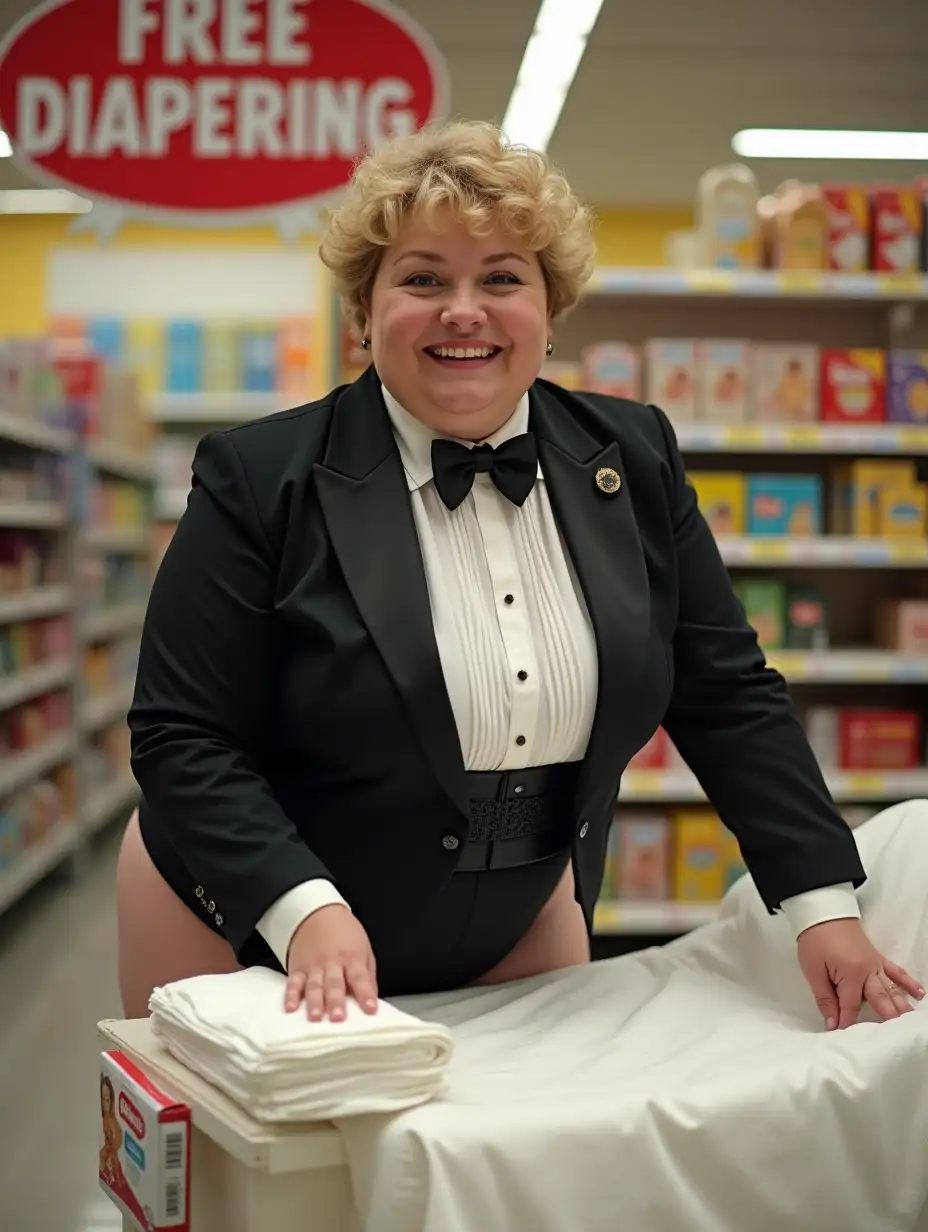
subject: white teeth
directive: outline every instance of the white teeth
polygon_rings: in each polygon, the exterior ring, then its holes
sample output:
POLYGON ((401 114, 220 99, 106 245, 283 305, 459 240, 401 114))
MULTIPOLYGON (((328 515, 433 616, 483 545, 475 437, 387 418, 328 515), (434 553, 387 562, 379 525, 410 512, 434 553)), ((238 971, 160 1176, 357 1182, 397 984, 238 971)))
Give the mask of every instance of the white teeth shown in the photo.
POLYGON ((484 347, 461 347, 457 348, 445 347, 430 348, 431 353, 443 358, 463 359, 488 358, 494 353, 494 348, 484 347))

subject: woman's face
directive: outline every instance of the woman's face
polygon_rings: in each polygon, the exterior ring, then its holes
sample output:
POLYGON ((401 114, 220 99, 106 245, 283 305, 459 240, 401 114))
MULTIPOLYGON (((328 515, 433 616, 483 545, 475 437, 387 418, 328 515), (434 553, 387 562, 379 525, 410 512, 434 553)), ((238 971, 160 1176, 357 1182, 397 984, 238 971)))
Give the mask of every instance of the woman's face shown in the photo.
POLYGON ((113 1112, 113 1100, 111 1091, 108 1085, 104 1083, 101 1087, 101 1102, 102 1112, 104 1116, 111 1116, 113 1112))
POLYGON ((500 228, 475 238, 449 213, 432 227, 412 215, 384 255, 372 287, 367 322, 373 362, 386 388, 408 412, 439 433, 477 441, 490 435, 506 421, 539 372, 550 333, 546 288, 538 256, 500 228))

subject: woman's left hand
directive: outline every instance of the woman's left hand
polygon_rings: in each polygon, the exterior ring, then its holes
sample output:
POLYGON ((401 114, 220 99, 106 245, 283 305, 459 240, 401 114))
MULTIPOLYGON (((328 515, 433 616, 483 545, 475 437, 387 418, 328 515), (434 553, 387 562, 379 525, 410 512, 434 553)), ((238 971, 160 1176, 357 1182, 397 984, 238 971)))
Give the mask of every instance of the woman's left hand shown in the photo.
POLYGON ((911 1012, 910 996, 921 1000, 925 995, 925 988, 901 967, 883 957, 868 939, 858 919, 839 919, 818 924, 801 933, 798 940, 799 963, 829 1030, 851 1026, 857 1022, 863 1000, 867 1002, 883 1021, 911 1012))

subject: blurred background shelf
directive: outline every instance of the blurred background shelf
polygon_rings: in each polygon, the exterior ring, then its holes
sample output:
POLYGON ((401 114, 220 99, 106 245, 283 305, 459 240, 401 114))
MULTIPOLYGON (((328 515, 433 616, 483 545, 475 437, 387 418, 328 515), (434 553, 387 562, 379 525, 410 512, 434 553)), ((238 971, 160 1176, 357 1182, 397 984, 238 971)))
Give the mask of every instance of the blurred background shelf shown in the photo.
POLYGON ((27 446, 55 454, 66 454, 73 450, 75 438, 71 432, 11 413, 0 408, 0 441, 27 446))
POLYGON ((922 456, 928 455, 928 428, 900 425, 788 424, 734 424, 692 423, 679 425, 676 430, 678 443, 684 452, 787 454, 864 455, 904 454, 922 456))
POLYGON ((128 814, 137 804, 140 794, 137 784, 129 774, 115 779, 90 794, 82 806, 79 821, 79 829, 83 835, 93 835, 117 816, 128 814))
MULTIPOLYGON (((910 771, 881 772, 877 771, 845 771, 824 769, 824 773, 829 789, 838 802, 862 801, 871 802, 891 802, 928 795, 928 767, 910 771)), ((619 797, 620 802, 704 802, 706 797, 694 775, 687 770, 641 771, 631 770, 624 775, 619 797)))
POLYGON ((121 634, 140 631, 144 620, 146 604, 137 602, 124 602, 110 605, 87 615, 84 622, 84 634, 87 641, 101 640, 121 634))
POLYGON ((843 306, 855 302, 902 303, 928 301, 928 277, 918 273, 871 272, 849 273, 821 270, 761 270, 618 268, 600 268, 594 272, 589 293, 594 296, 639 297, 710 298, 778 300, 835 301, 843 306))
POLYGON ((72 822, 64 818, 36 845, 18 858, 15 863, 5 869, 0 868, 0 914, 4 911, 39 881, 57 868, 77 850, 79 836, 72 822))
POLYGON ((0 624, 31 620, 67 612, 71 608, 74 598, 73 590, 67 585, 50 585, 31 588, 17 592, 0 595, 0 624))
POLYGON ((148 400, 148 415, 152 421, 163 424, 228 425, 253 419, 284 409, 287 403, 285 396, 275 392, 253 392, 243 391, 211 392, 191 393, 159 393, 151 395, 148 400))
POLYGON ((664 934, 676 935, 708 923, 716 917, 719 906, 717 902, 704 902, 625 901, 621 902, 601 900, 597 905, 594 918, 594 929, 599 934, 638 934, 650 936, 664 934))

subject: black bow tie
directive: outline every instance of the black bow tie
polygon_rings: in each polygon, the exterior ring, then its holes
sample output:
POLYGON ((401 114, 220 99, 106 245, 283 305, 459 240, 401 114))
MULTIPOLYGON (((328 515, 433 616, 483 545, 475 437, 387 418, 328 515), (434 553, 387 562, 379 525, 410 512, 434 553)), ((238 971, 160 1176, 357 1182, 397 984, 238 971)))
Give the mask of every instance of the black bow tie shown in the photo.
POLYGON ((533 488, 537 473, 538 463, 536 442, 533 433, 525 433, 507 440, 496 448, 486 443, 471 448, 449 439, 436 439, 432 441, 431 454, 434 482, 439 495, 450 511, 456 509, 471 491, 477 473, 487 473, 498 490, 514 504, 521 507, 533 488))

